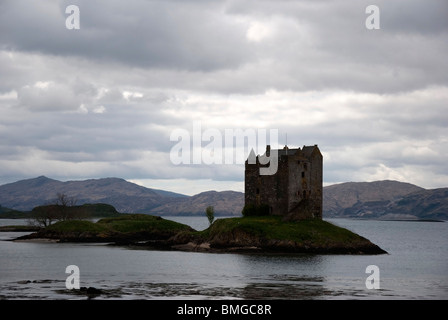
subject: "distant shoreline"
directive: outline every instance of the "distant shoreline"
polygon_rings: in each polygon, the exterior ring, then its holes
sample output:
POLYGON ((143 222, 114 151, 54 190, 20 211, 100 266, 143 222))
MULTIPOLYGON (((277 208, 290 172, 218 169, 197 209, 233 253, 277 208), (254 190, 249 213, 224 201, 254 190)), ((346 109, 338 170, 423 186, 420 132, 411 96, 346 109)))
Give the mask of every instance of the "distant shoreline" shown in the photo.
POLYGON ((446 222, 445 220, 433 219, 389 219, 369 219, 365 218, 347 217, 333 217, 329 219, 342 219, 359 220, 378 221, 394 221, 413 222, 446 222))
POLYGON ((40 227, 24 225, 9 225, 5 226, 0 226, 0 232, 35 232, 40 230, 41 229, 40 227))
POLYGON ((445 222, 444 220, 430 219, 414 219, 416 220, 410 219, 377 219, 380 221, 397 221, 414 222, 445 222))

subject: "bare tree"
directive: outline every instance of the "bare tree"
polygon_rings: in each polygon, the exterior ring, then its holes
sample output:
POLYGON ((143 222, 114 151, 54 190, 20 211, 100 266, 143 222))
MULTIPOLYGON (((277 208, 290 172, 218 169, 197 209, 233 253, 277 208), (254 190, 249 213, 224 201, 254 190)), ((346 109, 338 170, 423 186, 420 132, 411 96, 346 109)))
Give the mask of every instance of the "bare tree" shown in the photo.
POLYGON ((36 225, 40 227, 46 227, 52 224, 53 222, 58 220, 58 211, 55 207, 54 205, 46 205, 44 206, 39 206, 34 208, 30 214, 29 224, 34 225, 36 225))
POLYGON ((42 227, 46 227, 50 225, 56 221, 60 221, 76 219, 80 219, 84 217, 84 209, 76 206, 77 199, 73 197, 70 197, 63 193, 57 193, 56 198, 48 205, 39 206, 34 208, 31 213, 31 219, 30 224, 37 225, 42 227))
POLYGON ((76 214, 76 210, 72 210, 70 207, 76 206, 77 201, 75 197, 70 197, 63 193, 57 193, 56 198, 54 202, 54 204, 57 208, 58 214, 57 212, 58 220, 63 220, 61 221, 75 219, 77 215, 76 214))
POLYGON ((74 197, 70 197, 67 195, 63 193, 57 193, 55 202, 53 203, 56 205, 65 206, 63 207, 75 206, 77 202, 77 199, 74 197))

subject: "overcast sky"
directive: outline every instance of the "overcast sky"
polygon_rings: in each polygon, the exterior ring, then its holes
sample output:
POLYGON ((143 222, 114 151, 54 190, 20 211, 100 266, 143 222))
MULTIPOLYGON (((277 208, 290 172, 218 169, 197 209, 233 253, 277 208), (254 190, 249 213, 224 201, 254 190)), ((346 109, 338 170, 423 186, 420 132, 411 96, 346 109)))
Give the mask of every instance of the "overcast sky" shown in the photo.
POLYGON ((392 179, 412 183, 427 188, 448 187, 448 4, 447 0, 357 1, 230 0, 224 1, 198 0, 147 1, 141 0, 67 0, 0 0, 0 184, 44 175, 61 181, 111 177, 118 177, 147 186, 191 195, 207 190, 229 190, 244 191, 244 164, 172 164, 169 154, 177 143, 169 138, 176 128, 193 133, 193 121, 200 121, 203 130, 212 129, 224 135, 225 129, 278 130, 278 147, 287 143, 290 148, 317 144, 324 156, 324 184, 392 179), (368 29, 366 7, 373 4, 379 8, 379 29, 368 29), (67 29, 66 20, 72 21, 72 11, 65 13, 69 4, 79 7, 80 29, 67 29))

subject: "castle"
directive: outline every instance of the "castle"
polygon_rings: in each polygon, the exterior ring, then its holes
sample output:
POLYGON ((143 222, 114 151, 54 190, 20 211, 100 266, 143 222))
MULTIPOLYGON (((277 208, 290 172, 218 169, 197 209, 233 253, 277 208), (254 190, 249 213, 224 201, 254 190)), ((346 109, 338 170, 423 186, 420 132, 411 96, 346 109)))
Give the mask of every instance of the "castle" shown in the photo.
POLYGON ((276 159, 278 163, 277 171, 273 174, 269 175, 260 175, 260 168, 265 167, 264 162, 259 160, 264 156, 255 156, 253 152, 245 162, 245 207, 265 208, 267 214, 283 216, 285 220, 299 220, 311 218, 317 218, 322 219, 322 205, 323 157, 317 145, 294 149, 289 149, 286 145, 283 149, 277 150, 271 150, 268 144, 264 157, 269 157, 273 154, 277 153, 276 159))

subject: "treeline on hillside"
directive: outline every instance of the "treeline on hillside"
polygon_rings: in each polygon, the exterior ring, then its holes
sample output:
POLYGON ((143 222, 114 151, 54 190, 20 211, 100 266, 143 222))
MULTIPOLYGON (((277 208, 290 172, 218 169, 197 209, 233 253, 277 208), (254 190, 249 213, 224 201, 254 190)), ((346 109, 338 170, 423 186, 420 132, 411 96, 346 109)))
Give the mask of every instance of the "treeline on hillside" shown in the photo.
POLYGON ((8 208, 1 205, 0 206, 0 218, 11 219, 26 219, 29 215, 29 213, 27 212, 19 211, 8 208))
POLYGON ((88 219, 89 218, 112 217, 122 215, 112 205, 99 203, 95 204, 90 204, 76 205, 76 200, 63 194, 58 194, 56 200, 50 204, 38 206, 34 208, 29 212, 23 212, 7 208, 0 206, 0 218, 25 219, 30 219, 30 224, 42 227, 46 227, 57 221, 88 219))
POLYGON ((31 219, 33 224, 44 227, 48 226, 57 221, 74 220, 79 220, 97 217, 112 217, 121 215, 113 206, 106 204, 84 204, 77 206, 47 205, 35 207, 29 214, 28 218, 31 219))

